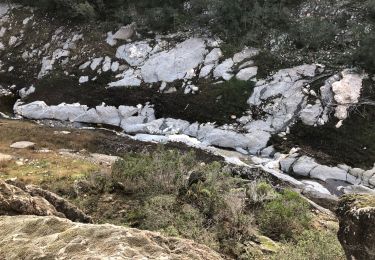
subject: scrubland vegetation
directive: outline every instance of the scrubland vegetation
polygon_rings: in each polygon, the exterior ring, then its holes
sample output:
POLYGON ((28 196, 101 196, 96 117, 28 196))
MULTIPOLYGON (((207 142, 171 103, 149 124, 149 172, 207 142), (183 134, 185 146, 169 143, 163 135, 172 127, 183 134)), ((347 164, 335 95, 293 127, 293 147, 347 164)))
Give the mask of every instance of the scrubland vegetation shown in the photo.
MULTIPOLYGON (((335 4, 331 1, 319 4, 327 6, 326 10, 318 9, 317 13, 301 15, 300 10, 306 5, 314 5, 314 1, 298 0, 253 0, 249 1, 241 0, 228 1, 224 0, 159 1, 143 0, 136 1, 130 0, 117 0, 113 1, 99 0, 13 0, 9 1, 37 7, 44 11, 52 12, 55 16, 79 22, 96 22, 121 25, 135 22, 140 29, 162 32, 170 32, 180 30, 196 30, 201 31, 207 29, 224 40, 225 44, 224 49, 234 53, 245 45, 266 47, 272 42, 287 41, 290 51, 299 51, 313 53, 305 57, 313 59, 315 53, 334 50, 334 53, 339 54, 329 58, 335 64, 348 64, 359 65, 371 72, 375 66, 375 54, 372 46, 374 38, 375 6, 375 0, 350 1, 340 6, 345 11, 335 14, 335 4), (353 18, 353 14, 359 17, 353 18)), ((277 56, 279 52, 273 52, 271 56, 277 56)), ((292 59, 288 56, 283 58, 292 59)))
MULTIPOLYGON (((343 252, 334 234, 336 230, 317 231, 313 225, 313 219, 316 218, 309 205, 299 194, 287 188, 282 188, 277 191, 267 180, 244 180, 219 163, 201 164, 193 152, 183 153, 176 150, 168 150, 161 147, 152 153, 128 153, 123 155, 122 159, 116 162, 110 175, 90 180, 88 185, 94 187, 92 190, 101 190, 103 194, 111 194, 128 205, 124 214, 116 223, 142 229, 157 231, 167 235, 189 238, 207 245, 228 256, 238 259, 268 259, 275 256, 279 259, 300 259, 308 254, 307 252, 313 248, 316 253, 311 259, 343 259, 343 252), (266 237, 272 238, 275 243, 266 237)), ((78 204, 93 214, 99 214, 104 222, 108 221, 96 198, 92 196, 80 196, 78 204)))

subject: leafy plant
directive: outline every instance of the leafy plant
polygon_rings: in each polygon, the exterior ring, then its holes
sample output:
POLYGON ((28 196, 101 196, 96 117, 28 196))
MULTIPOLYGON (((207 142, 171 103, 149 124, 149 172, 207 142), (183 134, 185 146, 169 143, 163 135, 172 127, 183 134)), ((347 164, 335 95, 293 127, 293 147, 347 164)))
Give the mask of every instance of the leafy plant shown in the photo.
POLYGON ((334 39, 337 33, 337 29, 335 25, 330 21, 326 20, 322 20, 318 18, 309 17, 304 19, 301 23, 295 24, 291 30, 291 35, 295 43, 298 48, 304 48, 316 50, 327 47, 334 39))
POLYGON ((284 239, 289 240, 295 238, 295 235, 307 228, 311 218, 308 203, 296 192, 286 189, 277 198, 265 204, 263 211, 259 217, 260 227, 264 234, 274 239, 280 240, 284 239))
POLYGON ((304 231, 297 237, 296 242, 290 242, 285 246, 277 253, 271 259, 305 260, 341 260, 345 259, 345 255, 343 250, 336 236, 336 233, 327 231, 304 231))

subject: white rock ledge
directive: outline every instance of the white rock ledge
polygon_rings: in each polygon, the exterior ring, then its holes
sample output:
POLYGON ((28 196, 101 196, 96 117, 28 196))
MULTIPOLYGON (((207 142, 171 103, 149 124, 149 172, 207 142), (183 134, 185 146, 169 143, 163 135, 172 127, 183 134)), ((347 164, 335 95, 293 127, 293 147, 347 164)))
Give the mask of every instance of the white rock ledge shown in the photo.
POLYGON ((233 130, 220 129, 210 124, 189 123, 188 121, 178 119, 166 118, 156 119, 154 109, 148 103, 144 106, 140 105, 136 107, 128 106, 121 106, 117 108, 113 106, 107 106, 103 104, 94 108, 79 104, 63 104, 48 106, 44 101, 37 101, 27 104, 17 101, 14 107, 15 114, 26 118, 39 120, 44 119, 53 119, 63 121, 80 122, 84 123, 105 124, 121 127, 126 133, 133 134, 147 134, 158 135, 185 134, 196 138, 206 145, 211 145, 219 147, 234 149, 243 149, 252 154, 256 154, 266 147, 271 135, 271 134, 262 130, 253 130, 247 133, 238 133, 233 130))

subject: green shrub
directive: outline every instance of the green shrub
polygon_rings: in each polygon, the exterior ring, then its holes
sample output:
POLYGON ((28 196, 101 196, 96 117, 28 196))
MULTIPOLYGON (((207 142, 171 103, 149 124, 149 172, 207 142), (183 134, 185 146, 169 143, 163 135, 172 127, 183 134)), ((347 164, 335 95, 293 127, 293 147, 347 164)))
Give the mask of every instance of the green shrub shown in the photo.
POLYGON ((258 67, 258 73, 257 77, 260 78, 265 78, 269 76, 272 72, 274 72, 283 67, 289 67, 289 64, 286 64, 286 60, 280 57, 275 53, 271 53, 270 51, 264 50, 254 57, 254 61, 255 63, 258 67))
POLYGON ((297 237, 295 244, 291 242, 287 244, 276 254, 271 258, 277 260, 341 260, 345 260, 345 255, 335 233, 323 231, 305 231, 297 237))
POLYGON ((61 17, 68 18, 88 20, 95 18, 97 15, 94 4, 89 1, 85 0, 12 0, 15 2, 36 7, 41 8, 39 9, 50 11, 61 17))
POLYGON ((164 150, 163 148, 159 148, 158 150, 152 153, 143 153, 137 154, 133 153, 127 154, 120 160, 115 163, 112 168, 111 178, 113 183, 121 183, 126 193, 147 193, 172 194, 177 192, 180 187, 184 184, 184 176, 196 166, 195 155, 194 153, 188 153, 184 154, 176 150, 164 150))
POLYGON ((366 4, 366 8, 368 11, 370 18, 375 20, 375 0, 368 0, 366 4))
POLYGON ((275 191, 271 185, 265 182, 251 182, 253 183, 249 184, 246 190, 246 196, 248 200, 248 203, 253 206, 262 206, 264 203, 276 198, 278 194, 275 191))
POLYGON ((287 239, 285 240, 293 239, 295 235, 307 228, 311 219, 309 208, 309 204, 297 193, 287 189, 282 192, 277 198, 267 203, 259 217, 259 221, 260 227, 264 234, 274 239, 278 240, 287 239))
POLYGON ((374 30, 366 34, 363 35, 361 40, 360 41, 360 47, 359 47, 354 55, 354 59, 356 63, 360 65, 368 71, 371 72, 375 72, 375 50, 374 46, 375 38, 375 32, 374 30))
POLYGON ((337 33, 337 29, 335 25, 330 21, 326 20, 322 20, 318 18, 309 17, 304 19, 301 23, 295 25, 291 31, 291 36, 295 43, 298 48, 304 48, 316 50, 327 47, 334 40, 337 33))

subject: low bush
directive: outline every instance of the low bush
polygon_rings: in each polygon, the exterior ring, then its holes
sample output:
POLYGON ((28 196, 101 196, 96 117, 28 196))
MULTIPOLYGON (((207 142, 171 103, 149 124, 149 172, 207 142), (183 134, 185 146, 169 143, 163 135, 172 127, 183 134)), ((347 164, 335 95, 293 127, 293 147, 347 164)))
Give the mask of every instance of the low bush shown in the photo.
POLYGON ((295 243, 290 242, 284 246, 281 250, 272 257, 272 259, 279 260, 287 259, 288 260, 344 260, 345 256, 344 252, 337 238, 336 233, 327 231, 303 231, 297 238, 295 243))
POLYGON ((354 55, 354 62, 360 65, 368 71, 371 72, 375 72, 375 50, 374 46, 375 38, 375 32, 374 30, 366 34, 363 34, 361 39, 359 48, 357 49, 355 54, 354 55))
POLYGON ((271 201, 265 204, 264 208, 260 214, 259 219, 260 228, 264 233, 266 235, 273 239, 280 240, 289 240, 295 238, 295 236, 307 228, 311 219, 311 214, 309 208, 309 204, 296 192, 286 189, 278 196, 271 201))
POLYGON ((195 155, 194 153, 186 153, 184 154, 176 150, 166 150, 161 148, 152 153, 134 153, 126 154, 123 158, 115 163, 112 168, 111 178, 113 183, 121 183, 126 193, 147 193, 170 194, 177 193, 178 189, 183 185, 185 176, 196 166, 195 155))
POLYGON ((270 201, 276 198, 278 195, 275 191, 271 185, 265 182, 261 182, 257 183, 258 182, 253 182, 248 185, 248 186, 246 190, 246 196, 250 205, 254 207, 259 207, 263 206, 266 202, 270 201))
POLYGON ((366 4, 366 9, 368 10, 369 16, 371 19, 375 20, 375 0, 368 0, 366 4))
POLYGON ((291 32, 291 36, 297 47, 298 48, 305 48, 315 50, 323 49, 328 47, 334 40, 337 33, 337 29, 335 25, 330 21, 312 17, 308 17, 303 20, 299 23, 292 27, 291 32))

